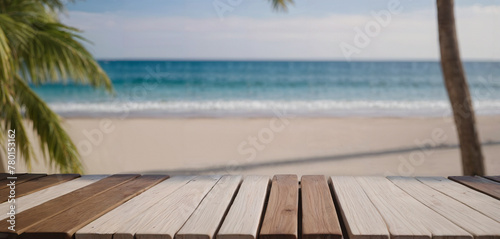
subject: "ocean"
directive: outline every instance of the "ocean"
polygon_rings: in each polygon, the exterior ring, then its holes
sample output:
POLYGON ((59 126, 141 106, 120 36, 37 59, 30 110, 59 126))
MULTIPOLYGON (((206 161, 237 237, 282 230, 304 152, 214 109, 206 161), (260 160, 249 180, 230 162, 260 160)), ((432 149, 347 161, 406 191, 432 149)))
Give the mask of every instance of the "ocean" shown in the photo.
MULTIPOLYGON (((311 117, 341 117, 345 116, 394 117, 440 116, 449 115, 451 111, 438 62, 410 61, 341 62, 287 61, 154 61, 102 60, 98 62, 113 81, 115 94, 110 94, 103 90, 84 85, 56 83, 32 87, 56 112, 65 117, 263 117, 286 113, 292 115, 311 117)), ((465 67, 476 113, 481 115, 500 114, 500 62, 464 62, 465 67)))

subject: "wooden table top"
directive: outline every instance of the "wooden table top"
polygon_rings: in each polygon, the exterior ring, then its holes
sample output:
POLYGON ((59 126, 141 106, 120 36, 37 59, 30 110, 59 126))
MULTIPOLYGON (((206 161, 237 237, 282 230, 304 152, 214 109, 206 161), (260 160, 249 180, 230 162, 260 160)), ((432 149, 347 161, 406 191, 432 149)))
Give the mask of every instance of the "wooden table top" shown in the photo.
POLYGON ((344 238, 363 239, 412 238, 416 239, 445 238, 469 239, 476 238, 500 239, 500 176, 474 177, 467 176, 437 177, 368 177, 309 175, 300 177, 296 175, 254 176, 223 175, 178 176, 126 174, 107 175, 43 174, 20 174, 11 176, 2 174, 0 189, 0 238, 48 238, 105 239, 137 238, 192 239, 273 239, 339 239, 344 238), (15 215, 10 209, 15 206, 15 215))

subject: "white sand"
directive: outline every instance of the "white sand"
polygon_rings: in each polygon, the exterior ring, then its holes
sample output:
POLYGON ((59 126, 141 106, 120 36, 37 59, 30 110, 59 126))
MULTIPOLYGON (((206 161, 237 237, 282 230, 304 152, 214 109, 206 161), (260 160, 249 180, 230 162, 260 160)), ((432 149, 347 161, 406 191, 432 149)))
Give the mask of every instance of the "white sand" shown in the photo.
MULTIPOLYGON (((461 175, 461 165, 456 133, 450 118, 306 118, 274 119, 270 118, 248 119, 214 118, 210 119, 89 119, 65 119, 65 125, 81 151, 86 173, 90 174, 139 172, 144 173, 194 174, 209 173, 270 174, 292 173, 297 174, 354 175, 420 175, 424 176, 439 175, 461 175), (443 148, 424 150, 419 149, 419 144, 422 140, 436 146, 450 146, 443 148), (252 142, 252 136, 256 142, 252 142)), ((500 175, 500 116, 483 116, 478 118, 478 123, 482 142, 491 144, 483 146, 488 175, 500 175)), ((37 163, 34 168, 34 172, 56 172, 48 170, 43 164, 37 163)))

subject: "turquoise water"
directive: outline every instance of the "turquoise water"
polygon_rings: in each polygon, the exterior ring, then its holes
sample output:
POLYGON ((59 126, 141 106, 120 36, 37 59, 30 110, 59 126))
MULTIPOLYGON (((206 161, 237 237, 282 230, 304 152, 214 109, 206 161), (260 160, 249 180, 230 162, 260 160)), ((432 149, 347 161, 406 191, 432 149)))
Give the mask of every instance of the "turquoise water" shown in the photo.
MULTIPOLYGON (((324 62, 244 61, 100 61, 101 65, 113 81, 115 94, 111 95, 101 90, 95 90, 88 86, 53 84, 35 87, 35 91, 57 112, 65 116, 88 116, 95 117, 112 115, 123 116, 155 116, 162 117, 193 116, 222 117, 243 116, 247 117, 272 116, 277 111, 306 116, 437 116, 449 113, 450 109, 438 62, 324 62)), ((465 67, 476 110, 479 114, 500 114, 500 62, 466 62, 465 67)))

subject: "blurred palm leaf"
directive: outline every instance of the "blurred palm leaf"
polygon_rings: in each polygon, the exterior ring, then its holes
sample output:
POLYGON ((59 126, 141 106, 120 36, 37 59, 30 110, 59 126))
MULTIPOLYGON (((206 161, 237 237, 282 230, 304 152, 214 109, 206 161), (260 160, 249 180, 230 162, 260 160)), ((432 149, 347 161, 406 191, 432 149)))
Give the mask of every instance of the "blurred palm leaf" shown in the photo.
POLYGON ((294 1, 292 0, 270 0, 272 3, 274 9, 276 10, 280 10, 287 11, 288 9, 288 4, 294 4, 294 1))
POLYGON ((23 123, 23 119, 31 121, 34 132, 38 137, 42 151, 48 158, 49 164, 63 172, 83 172, 76 147, 62 127, 60 118, 30 89, 29 84, 37 85, 49 82, 65 82, 70 81, 104 88, 111 92, 112 88, 111 81, 92 56, 81 43, 86 40, 79 35, 79 30, 65 25, 59 21, 58 16, 64 9, 64 4, 62 0, 1 0, 0 5, 0 117, 4 130, 15 129, 18 151, 22 156, 29 167, 33 158, 32 145, 27 135, 26 127, 23 123))

